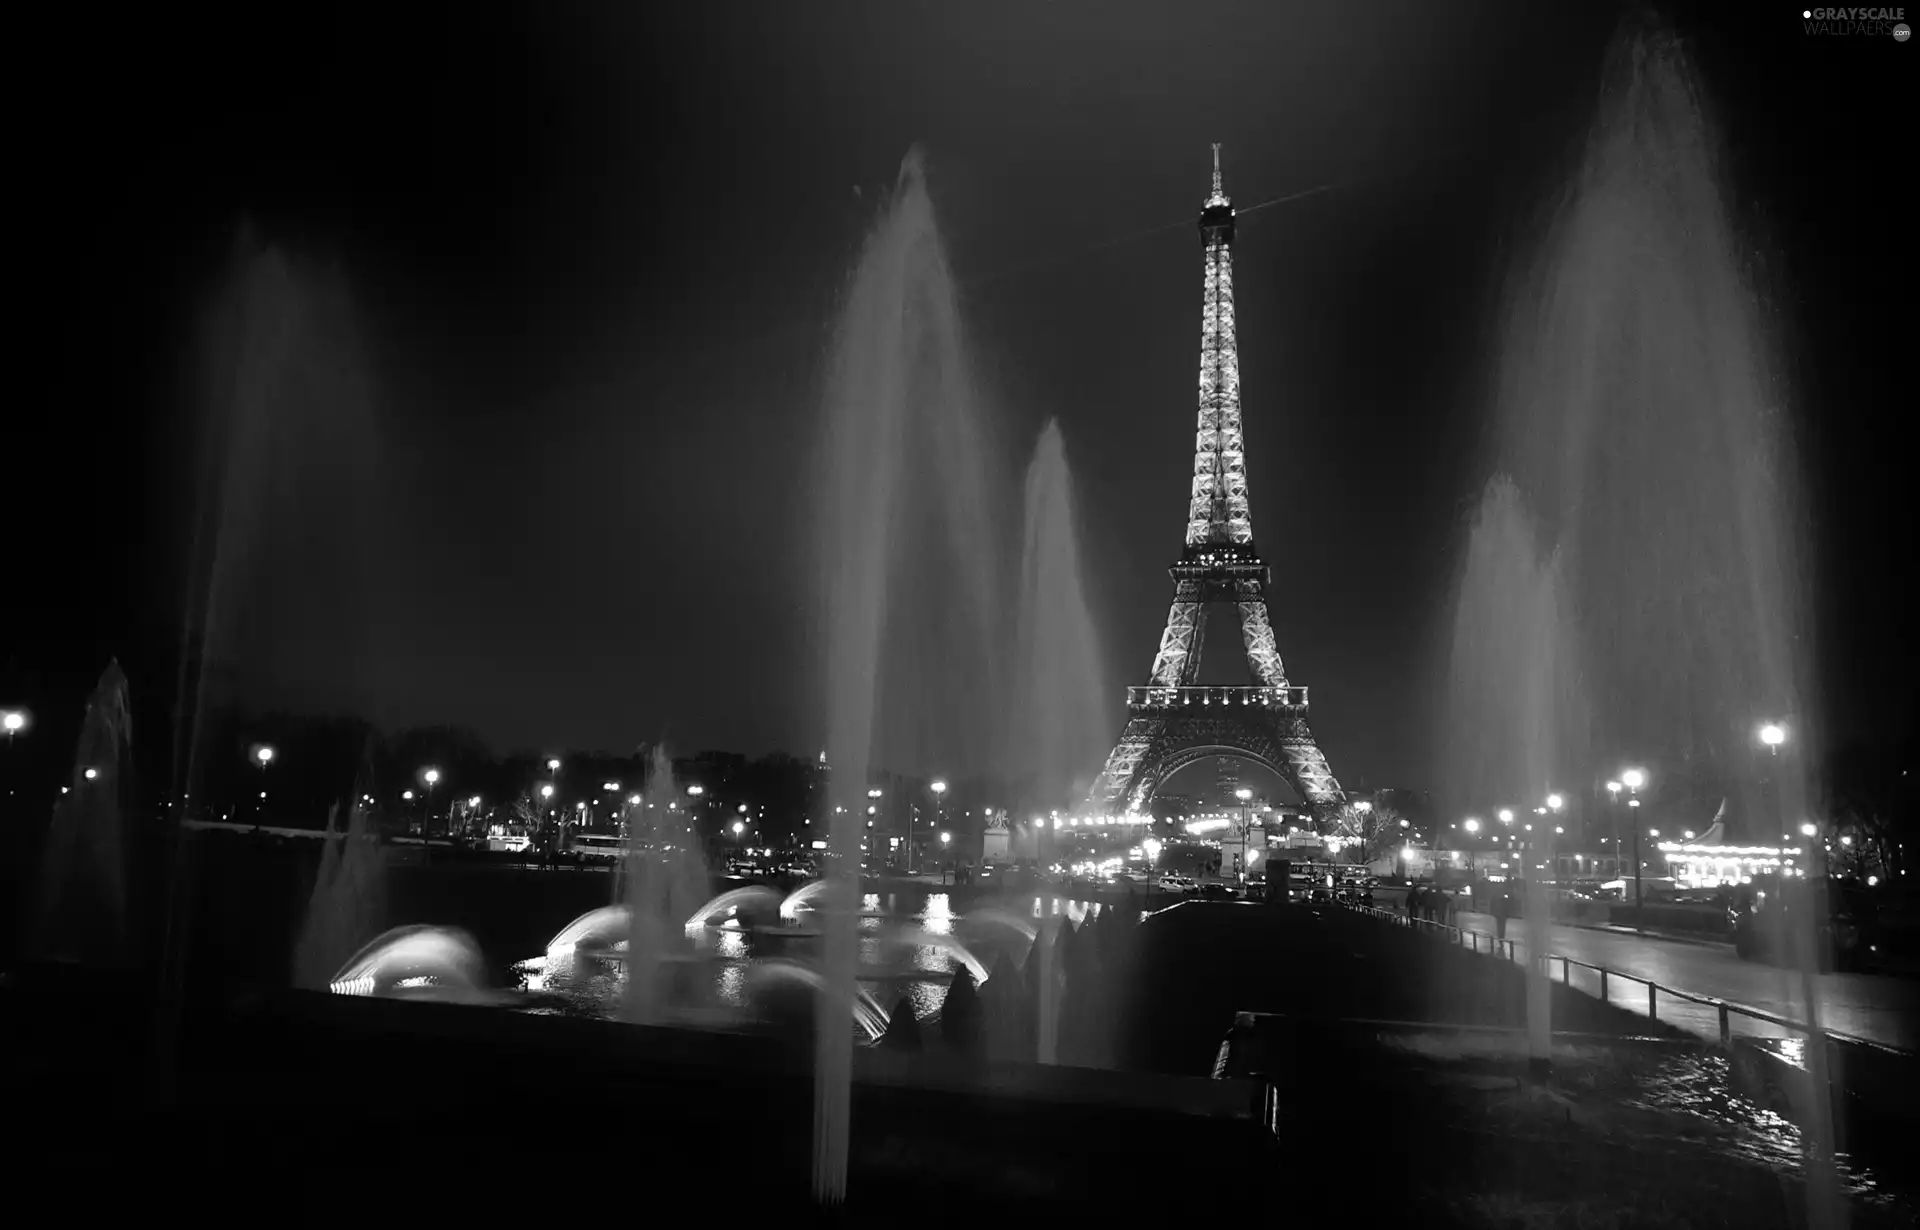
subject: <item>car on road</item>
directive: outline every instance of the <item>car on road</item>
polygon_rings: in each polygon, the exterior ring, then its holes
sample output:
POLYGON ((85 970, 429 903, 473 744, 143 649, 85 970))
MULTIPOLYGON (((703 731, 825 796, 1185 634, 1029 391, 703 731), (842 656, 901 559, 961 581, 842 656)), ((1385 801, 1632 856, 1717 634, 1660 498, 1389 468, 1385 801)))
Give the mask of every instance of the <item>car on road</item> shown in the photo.
POLYGON ((1199 884, 1189 877, 1180 875, 1160 875, 1158 879, 1158 885, 1161 890, 1168 893, 1191 894, 1199 892, 1199 884))

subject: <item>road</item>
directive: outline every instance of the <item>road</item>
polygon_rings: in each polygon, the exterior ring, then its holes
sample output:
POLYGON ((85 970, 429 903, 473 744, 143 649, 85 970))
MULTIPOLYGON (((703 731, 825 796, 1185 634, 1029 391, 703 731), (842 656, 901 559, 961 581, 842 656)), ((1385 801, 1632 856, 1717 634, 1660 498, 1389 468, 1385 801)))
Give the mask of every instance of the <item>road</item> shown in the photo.
MULTIPOLYGON (((1549 955, 1582 961, 1697 995, 1708 996, 1794 1020, 1805 1020, 1798 973, 1736 956, 1731 945, 1658 939, 1627 932, 1554 924, 1549 955)), ((1920 1050, 1920 982, 1893 976, 1856 973, 1829 973, 1814 977, 1821 1024, 1827 1029, 1906 1050, 1920 1050)), ((1679 1027, 1710 1037, 1718 1036, 1718 1009, 1659 995, 1658 1016, 1679 1027)), ((1648 1011, 1648 989, 1641 982, 1611 977, 1606 986, 1609 1003, 1644 1014, 1648 1011)), ((1735 1035, 1782 1036, 1793 1031, 1769 1023, 1735 1016, 1731 1022, 1735 1035)), ((1457 925, 1492 937, 1497 926, 1489 915, 1462 912, 1455 916, 1457 925)), ((1600 979, 1593 971, 1574 967, 1568 972, 1574 986, 1598 995, 1600 979)), ((1523 960, 1526 955, 1527 924, 1515 918, 1507 929, 1523 960)), ((1552 976, 1563 976, 1555 964, 1552 976)))

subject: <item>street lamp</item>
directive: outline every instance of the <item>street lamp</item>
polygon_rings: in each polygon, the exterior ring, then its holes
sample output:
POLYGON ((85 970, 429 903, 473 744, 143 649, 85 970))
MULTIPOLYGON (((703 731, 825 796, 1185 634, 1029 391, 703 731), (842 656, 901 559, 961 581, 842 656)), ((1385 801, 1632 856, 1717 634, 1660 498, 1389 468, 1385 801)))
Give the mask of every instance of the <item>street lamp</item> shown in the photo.
POLYGON ((1481 826, 1480 821, 1474 817, 1469 817, 1464 820, 1463 826, 1468 834, 1477 834, 1481 826))
POLYGON ((1514 817, 1513 811, 1509 808, 1500 808, 1497 813, 1497 817, 1501 823, 1510 825, 1513 821, 1514 817))
MULTIPOLYGON (((948 788, 947 782, 943 779, 935 779, 930 784, 929 788, 935 796, 936 806, 935 824, 944 823, 944 796, 948 788)), ((909 812, 908 874, 913 874, 914 845, 913 838, 913 813, 909 812)))
POLYGON ((440 771, 434 767, 427 767, 422 774, 422 778, 427 786, 427 795, 422 823, 422 838, 424 842, 428 836, 430 827, 432 798, 434 789, 440 779, 440 771))
POLYGON ((1787 741, 1788 734, 1784 725, 1776 722, 1767 722, 1760 725, 1757 731, 1757 736, 1760 742, 1772 752, 1777 752, 1778 748, 1787 741))
POLYGON ((24 710, 7 710, 0 712, 0 728, 7 736, 10 744, 15 735, 24 731, 30 722, 30 715, 24 710))

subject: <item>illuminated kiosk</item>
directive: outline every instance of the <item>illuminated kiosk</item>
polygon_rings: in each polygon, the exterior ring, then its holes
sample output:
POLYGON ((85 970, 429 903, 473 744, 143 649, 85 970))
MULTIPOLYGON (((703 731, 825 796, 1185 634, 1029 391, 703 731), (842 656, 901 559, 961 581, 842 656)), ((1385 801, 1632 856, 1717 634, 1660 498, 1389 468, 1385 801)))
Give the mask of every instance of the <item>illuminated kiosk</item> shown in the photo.
POLYGON ((1657 848, 1667 861, 1670 874, 1676 885, 1686 888, 1713 888, 1749 883, 1757 876, 1777 875, 1783 877, 1805 876, 1805 853, 1801 849, 1763 846, 1742 846, 1703 842, 1662 842, 1657 848))
POLYGON ((1801 877, 1805 876, 1806 854, 1799 848, 1735 845, 1724 842, 1726 804, 1723 802, 1711 825, 1697 840, 1659 842, 1656 848, 1667 860, 1668 873, 1678 888, 1707 889, 1750 883, 1759 876, 1801 877))

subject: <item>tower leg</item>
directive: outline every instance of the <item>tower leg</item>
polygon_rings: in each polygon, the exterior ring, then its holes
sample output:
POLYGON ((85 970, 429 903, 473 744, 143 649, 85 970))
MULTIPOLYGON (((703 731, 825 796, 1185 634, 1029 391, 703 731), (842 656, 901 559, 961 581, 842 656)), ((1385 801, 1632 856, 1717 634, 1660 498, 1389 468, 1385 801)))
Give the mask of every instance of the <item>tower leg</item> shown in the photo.
POLYGON ((1264 588, 1258 581, 1241 580, 1236 583, 1236 603, 1240 617, 1243 639, 1250 670, 1261 687, 1286 688, 1288 684, 1271 625, 1264 588))
POLYGON ((1190 684, 1198 674, 1206 622, 1205 588, 1197 581, 1179 581, 1176 586, 1176 592, 1151 675, 1153 685, 1159 687, 1176 687, 1190 684))

